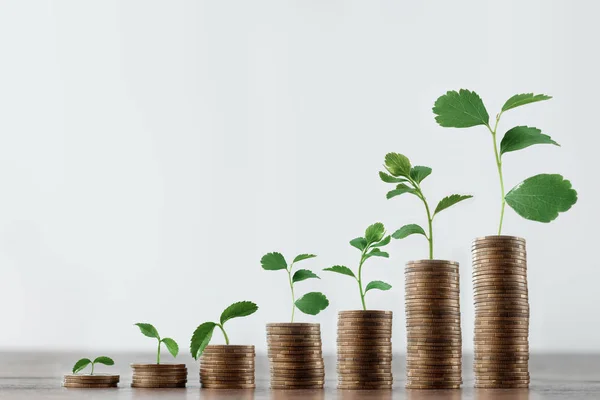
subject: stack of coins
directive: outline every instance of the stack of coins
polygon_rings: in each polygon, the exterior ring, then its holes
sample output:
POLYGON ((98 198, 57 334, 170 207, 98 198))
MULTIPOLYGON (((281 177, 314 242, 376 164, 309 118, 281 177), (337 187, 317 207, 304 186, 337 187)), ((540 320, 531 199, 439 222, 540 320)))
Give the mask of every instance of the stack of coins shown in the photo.
POLYGON ((323 388, 325 376, 320 328, 320 324, 312 323, 273 323, 267 325, 268 356, 270 363, 271 389, 319 389, 323 388))
POLYGON ((524 239, 510 236, 490 236, 475 239, 472 245, 473 275, 475 315, 475 329, 474 334, 475 358, 474 362, 475 384, 476 388, 525 388, 529 387, 530 377, 528 368, 529 352, 528 336, 529 328, 529 311, 527 277, 526 244, 524 239))
POLYGON ((187 380, 187 369, 185 364, 131 364, 133 371, 133 375, 131 387, 136 388, 185 388, 187 380))
POLYGON ((406 327, 407 331, 407 378, 406 389, 459 389, 462 383, 462 340, 460 318, 459 264, 457 262, 440 260, 422 260, 407 262, 405 274, 406 327))
POLYGON ((391 389, 393 384, 392 365, 392 345, 391 340, 393 315, 391 311, 360 310, 356 311, 340 311, 338 317, 338 336, 337 340, 338 358, 337 366, 338 378, 338 389, 362 390, 377 389, 391 389))
POLYGON ((205 348, 200 360, 200 383, 203 388, 222 389, 255 389, 255 347, 251 345, 210 345, 205 348))
POLYGON ((100 374, 90 375, 78 375, 75 374, 71 375, 65 375, 64 378, 63 386, 69 388, 108 388, 117 387, 120 378, 119 375, 100 374))

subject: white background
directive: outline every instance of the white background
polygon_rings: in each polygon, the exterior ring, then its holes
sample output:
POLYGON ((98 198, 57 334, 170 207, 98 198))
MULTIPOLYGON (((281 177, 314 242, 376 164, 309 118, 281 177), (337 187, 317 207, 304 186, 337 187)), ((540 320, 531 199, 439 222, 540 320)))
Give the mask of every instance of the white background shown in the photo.
MULTIPOLYGON (((480 93, 492 117, 508 97, 521 92, 549 93, 554 99, 505 113, 501 132, 519 124, 540 127, 563 147, 537 146, 505 156, 505 176, 508 189, 529 176, 544 172, 564 174, 579 192, 579 203, 551 224, 528 222, 507 209, 504 232, 528 238, 532 350, 538 352, 588 352, 600 350, 598 242, 598 104, 600 60, 596 54, 600 29, 596 2, 548 1, 172 1, 0 1, 0 349, 78 349, 98 352, 155 349, 131 324, 142 321, 154 323, 162 335, 178 339, 186 358, 190 335, 200 322, 217 319, 223 307, 237 300, 254 300, 261 310, 250 318, 228 322, 231 341, 265 348, 264 323, 287 321, 291 309, 285 272, 263 272, 258 261, 265 252, 280 251, 289 259, 300 252, 315 252, 319 257, 301 265, 316 270, 340 263, 356 269, 359 253, 347 243, 375 221, 383 221, 391 232, 406 223, 425 223, 424 212, 416 197, 384 198, 389 187, 376 176, 386 152, 397 151, 434 170, 423 186, 432 204, 450 193, 472 193, 476 198, 442 213, 436 222, 436 256, 461 262, 464 349, 472 350, 473 310, 469 248, 472 238, 495 233, 499 211, 499 192, 491 139, 483 127, 457 131, 436 126, 431 109, 436 98, 447 90, 469 88, 480 93)), ((395 311, 395 351, 404 351, 403 267, 407 260, 427 257, 426 240, 415 236, 388 246, 391 258, 368 261, 365 277, 393 283, 393 291, 368 293, 368 307, 395 311)), ((348 277, 323 273, 322 280, 299 283, 296 291, 323 290, 332 305, 317 318, 300 314, 299 320, 321 322, 325 351, 334 352, 336 311, 360 307, 357 287, 348 277)))

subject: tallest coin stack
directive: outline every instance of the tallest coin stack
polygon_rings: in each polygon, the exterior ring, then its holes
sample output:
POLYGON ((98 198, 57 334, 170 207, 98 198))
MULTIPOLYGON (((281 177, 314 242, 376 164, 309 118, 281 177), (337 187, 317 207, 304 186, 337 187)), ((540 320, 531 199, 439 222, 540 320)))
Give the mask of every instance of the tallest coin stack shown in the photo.
POLYGON ((524 239, 510 236, 489 236, 473 240, 472 249, 475 316, 475 359, 474 364, 475 388, 528 388, 530 378, 528 369, 529 351, 528 341, 529 323, 529 311, 527 277, 526 245, 524 239))

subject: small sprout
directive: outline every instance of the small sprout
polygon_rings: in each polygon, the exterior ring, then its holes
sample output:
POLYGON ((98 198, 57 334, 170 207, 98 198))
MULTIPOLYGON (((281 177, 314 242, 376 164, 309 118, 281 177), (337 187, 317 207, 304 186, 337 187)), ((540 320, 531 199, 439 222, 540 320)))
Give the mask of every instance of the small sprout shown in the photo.
POLYGON ((83 358, 77 361, 73 367, 72 372, 73 374, 77 374, 91 364, 91 370, 90 375, 94 375, 94 368, 95 364, 102 364, 110 366, 114 365, 114 361, 110 358, 105 356, 99 356, 93 360, 93 361, 87 358, 83 358))
POLYGON ((164 344, 167 348, 167 350, 171 353, 173 357, 176 357, 179 351, 178 344, 173 339, 169 338, 165 338, 161 339, 160 335, 154 326, 150 324, 146 323, 136 323, 142 334, 148 337, 152 338, 157 339, 158 343, 157 356, 157 364, 160 364, 161 344, 164 344))

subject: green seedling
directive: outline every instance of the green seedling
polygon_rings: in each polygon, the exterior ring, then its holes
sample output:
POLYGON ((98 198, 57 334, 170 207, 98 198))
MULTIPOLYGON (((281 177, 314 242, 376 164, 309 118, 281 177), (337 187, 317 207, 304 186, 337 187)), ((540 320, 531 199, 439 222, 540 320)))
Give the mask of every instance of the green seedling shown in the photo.
POLYGON ((498 230, 498 235, 502 233, 505 205, 507 204, 521 216, 530 220, 547 223, 557 218, 560 212, 564 212, 570 209, 577 201, 577 193, 572 187, 570 182, 557 174, 539 174, 526 179, 505 194, 503 171, 503 157, 508 153, 523 149, 536 144, 548 144, 559 146, 551 137, 545 134, 538 128, 526 126, 517 126, 510 129, 505 133, 498 148, 497 138, 498 126, 503 113, 521 106, 551 99, 549 95, 528 93, 515 95, 507 100, 498 114, 492 128, 489 115, 480 96, 476 93, 465 89, 458 91, 449 91, 436 100, 433 110, 437 122, 441 127, 464 128, 482 125, 486 127, 492 137, 494 153, 500 183, 501 201, 500 220, 498 230))
POLYGON ((160 364, 161 356, 161 344, 164 344, 167 348, 167 350, 171 353, 173 357, 176 357, 179 351, 179 347, 177 343, 173 339, 169 338, 161 338, 158 332, 154 326, 150 324, 146 323, 136 323, 135 325, 139 327, 141 333, 148 337, 152 338, 157 339, 158 343, 157 356, 157 364, 160 364))
POLYGON ((261 258, 262 269, 271 271, 282 270, 286 270, 291 291, 292 303, 291 322, 294 322, 295 309, 297 308, 303 313, 311 315, 316 315, 328 307, 329 301, 323 293, 317 292, 311 292, 306 294, 296 301, 295 296, 294 284, 308 279, 320 279, 316 274, 309 270, 305 269, 298 269, 292 276, 292 271, 295 263, 317 257, 313 254, 301 254, 295 257, 289 267, 283 255, 277 252, 273 252, 265 255, 261 258))
POLYGON ((87 358, 83 358, 77 361, 73 367, 72 371, 73 375, 78 373, 91 364, 91 370, 90 375, 94 375, 94 368, 95 364, 102 364, 110 366, 114 365, 114 361, 110 358, 105 356, 101 356, 94 359, 93 361, 87 358))
POLYGON ((234 318, 249 316, 257 311, 258 307, 255 303, 248 301, 243 301, 241 302, 236 302, 225 309, 220 316, 220 322, 207 322, 203 323, 196 328, 191 339, 190 350, 192 357, 197 360, 201 355, 210 342, 215 328, 219 327, 223 334, 226 344, 230 345, 229 338, 224 328, 224 323, 234 318))
POLYGON ((337 265, 329 268, 325 268, 324 271, 329 271, 352 277, 358 282, 359 289, 363 310, 367 310, 365 299, 367 291, 375 289, 385 291, 391 289, 391 285, 382 281, 371 281, 363 291, 362 270, 363 266, 366 260, 372 257, 380 257, 389 258, 389 253, 381 251, 381 248, 389 244, 391 240, 390 235, 386 236, 385 228, 383 224, 378 222, 368 227, 365 232, 365 236, 356 238, 350 241, 350 245, 361 251, 361 253, 357 275, 355 275, 351 269, 345 266, 337 265))
POLYGON ((453 194, 442 199, 437 205, 433 213, 421 188, 421 182, 432 173, 432 169, 424 166, 412 166, 408 158, 402 154, 394 153, 388 153, 385 157, 385 162, 384 166, 388 173, 380 171, 379 175, 382 181, 396 185, 395 189, 387 193, 387 200, 406 193, 414 195, 423 202, 427 216, 428 226, 428 234, 426 234, 423 228, 416 224, 411 224, 405 225, 392 234, 393 239, 402 239, 413 234, 421 234, 429 241, 429 258, 433 260, 433 246, 434 242, 433 229, 433 221, 435 216, 440 212, 464 200, 471 198, 471 195, 463 195, 453 194))

